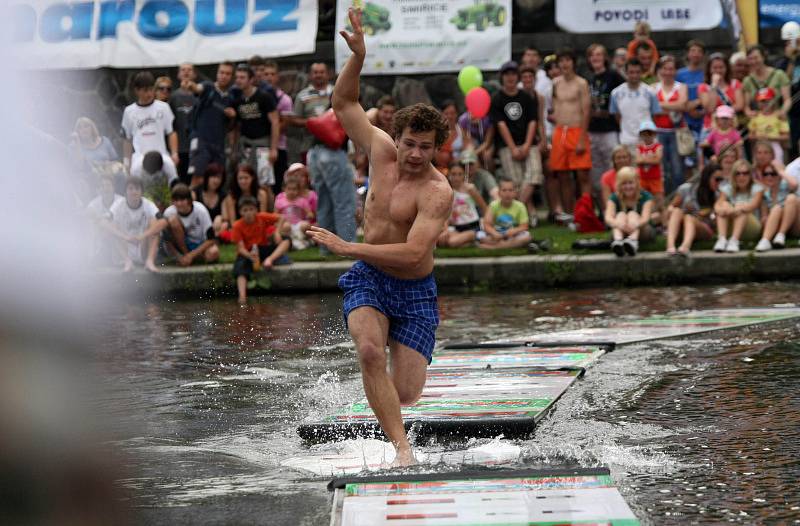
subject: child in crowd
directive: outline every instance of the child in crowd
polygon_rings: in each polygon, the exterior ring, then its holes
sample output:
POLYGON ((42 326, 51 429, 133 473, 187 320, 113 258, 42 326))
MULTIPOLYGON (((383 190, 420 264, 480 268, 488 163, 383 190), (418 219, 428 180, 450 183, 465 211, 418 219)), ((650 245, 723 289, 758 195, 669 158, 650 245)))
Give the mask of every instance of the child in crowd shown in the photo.
POLYGON ((283 220, 279 214, 264 212, 260 212, 257 200, 252 196, 243 196, 238 203, 241 217, 233 224, 232 233, 232 240, 237 246, 237 257, 234 264, 233 271, 237 281, 238 296, 240 302, 246 301, 247 292, 247 283, 254 272, 262 267, 266 270, 270 270, 289 250, 291 246, 290 240, 282 238, 280 232, 283 220))
POLYGON ((118 247, 124 263, 124 272, 130 272, 133 268, 134 263, 140 264, 144 262, 145 269, 156 273, 155 260, 158 247, 159 237, 153 233, 157 222, 158 207, 151 201, 143 197, 144 186, 141 177, 131 176, 126 179, 126 198, 113 204, 110 210, 111 220, 103 223, 106 229, 119 239, 118 247))
MULTIPOLYGON (((287 170, 284 177, 291 177, 295 178, 299 181, 300 185, 299 195, 304 198, 308 199, 312 212, 316 219, 317 211, 318 198, 315 191, 311 189, 310 178, 308 169, 303 163, 293 163, 287 170)), ((368 180, 366 184, 368 188, 368 180)))
POLYGON ((308 197, 300 194, 302 190, 300 178, 295 176, 284 177, 283 186, 283 192, 279 193, 275 200, 275 211, 285 219, 280 232, 284 237, 291 240, 292 246, 295 250, 301 250, 307 248, 310 244, 310 240, 305 233, 315 221, 315 214, 308 197))
POLYGON ((769 141, 773 149, 775 159, 783 165, 783 149, 788 145, 789 137, 789 123, 777 113, 774 105, 775 91, 769 87, 758 89, 756 97, 758 108, 756 113, 750 120, 748 126, 749 134, 748 139, 753 142, 761 140, 769 141))
POLYGON ((717 162, 720 154, 723 150, 736 149, 740 158, 744 156, 742 141, 741 135, 734 126, 736 114, 732 107, 725 105, 721 105, 716 108, 714 116, 714 124, 703 142, 700 146, 704 148, 710 148, 712 152, 711 158, 712 162, 717 162))
POLYGON ((705 166, 703 170, 699 181, 684 183, 678 188, 674 197, 667 209, 667 216, 668 222, 666 255, 689 257, 691 246, 695 239, 708 240, 713 239, 714 229, 712 214, 718 187, 725 180, 720 166, 712 163, 705 166), (676 249, 676 242, 681 233, 683 237, 681 245, 676 249))
POLYGON ((742 159, 734 163, 732 181, 726 181, 719 185, 718 198, 714 208, 716 216, 718 239, 713 248, 715 252, 738 252, 740 248, 740 240, 757 240, 761 230, 759 218, 764 189, 762 185, 755 181, 750 163, 742 159), (726 238, 730 230, 731 238, 726 238))
POLYGON ((785 248, 786 235, 794 226, 797 214, 797 199, 796 191, 798 187, 797 179, 778 171, 774 166, 768 166, 762 173, 762 179, 761 183, 764 187, 763 202, 761 206, 761 215, 763 226, 763 232, 762 237, 754 249, 761 252, 776 248, 785 248))
POLYGON ((499 182, 499 199, 494 201, 487 207, 484 217, 484 228, 487 236, 481 240, 479 247, 487 249, 514 248, 527 246, 531 240, 529 229, 529 219, 527 210, 524 204, 516 198, 518 194, 518 187, 514 181, 504 179, 499 182))
POLYGON ((639 125, 639 142, 637 146, 636 162, 639 174, 639 185, 641 189, 652 195, 655 201, 654 209, 658 214, 663 209, 664 193, 664 184, 661 164, 663 156, 663 147, 656 139, 657 129, 653 120, 646 120, 639 125))
POLYGON ((447 177, 454 192, 454 197, 451 215, 446 229, 440 235, 436 245, 443 247, 460 247, 472 245, 476 241, 486 236, 481 230, 480 220, 487 207, 486 203, 478 191, 475 185, 466 180, 466 173, 462 163, 457 161, 450 164, 447 177))
POLYGON ((622 257, 626 253, 633 257, 637 252, 639 247, 639 241, 650 237, 649 223, 653 208, 653 196, 647 191, 641 189, 637 172, 631 167, 623 167, 616 175, 616 190, 610 197, 605 209, 605 222, 612 230, 613 240, 610 247, 618 257, 622 257))
POLYGON ((201 202, 193 201, 191 190, 183 182, 174 186, 172 190, 172 205, 165 210, 161 221, 162 227, 167 228, 166 244, 169 251, 177 255, 177 263, 181 266, 190 266, 196 259, 201 258, 208 264, 217 261, 219 257, 219 250, 216 243, 212 219, 206 207, 201 202))
MULTIPOLYGON (((107 222, 112 220, 111 208, 116 204, 125 200, 125 198, 115 193, 114 186, 114 175, 105 172, 100 178, 98 194, 87 206, 89 216, 97 226, 103 221, 107 222)), ((114 249, 113 238, 104 230, 95 227, 93 234, 90 256, 90 261, 94 264, 109 264, 113 262, 114 249)))
POLYGON ((159 209, 159 211, 163 211, 166 207, 170 205, 171 197, 170 186, 179 180, 176 174, 173 178, 164 171, 163 157, 158 151, 150 151, 145 154, 142 163, 142 167, 140 172, 144 186, 144 196, 154 202, 159 209))

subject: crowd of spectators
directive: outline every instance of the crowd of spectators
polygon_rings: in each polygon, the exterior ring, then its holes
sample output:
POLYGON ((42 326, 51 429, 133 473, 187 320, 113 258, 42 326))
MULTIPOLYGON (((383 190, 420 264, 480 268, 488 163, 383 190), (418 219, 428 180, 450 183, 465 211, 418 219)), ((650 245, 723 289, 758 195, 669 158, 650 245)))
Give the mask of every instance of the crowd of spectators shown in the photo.
MULTIPOLYGON (((434 158, 435 167, 447 175, 455 194, 452 216, 438 243, 442 247, 475 246, 488 249, 531 246, 540 220, 582 231, 610 231, 610 246, 618 256, 635 255, 640 241, 664 234, 669 255, 688 255, 695 239, 716 239, 714 251, 737 252, 742 241, 755 241, 758 252, 786 246, 788 236, 800 235, 796 190, 800 181, 798 142, 800 138, 800 68, 795 67, 800 45, 800 25, 789 23, 783 28, 784 52, 771 67, 765 47, 755 44, 744 52, 708 54, 702 41, 689 40, 682 57, 661 52, 646 23, 637 23, 631 42, 610 52, 602 44, 589 45, 582 57, 569 48, 545 56, 532 46, 500 68, 487 115, 477 118, 448 100, 439 107, 450 128, 449 138, 434 158)), ((143 71, 132 78, 133 101, 125 110, 121 122, 122 156, 89 118, 77 119, 71 148, 86 173, 80 192, 98 226, 92 259, 99 264, 119 264, 129 271, 136 262, 155 272, 158 262, 171 256, 181 265, 218 260, 220 243, 235 243, 238 258, 234 268, 241 289, 254 270, 290 261, 291 251, 311 246, 305 231, 315 222, 349 242, 357 239, 369 184, 369 160, 348 141, 334 141, 318 131, 329 110, 333 86, 328 65, 314 62, 308 70, 308 84, 293 97, 281 90, 279 65, 257 56, 242 64, 219 63, 214 80, 200 80, 192 64, 180 64, 175 80, 143 71), (299 162, 288 166, 287 127, 296 127, 301 136, 299 162)), ((366 114, 375 126, 394 136, 395 100, 385 95, 366 114)))

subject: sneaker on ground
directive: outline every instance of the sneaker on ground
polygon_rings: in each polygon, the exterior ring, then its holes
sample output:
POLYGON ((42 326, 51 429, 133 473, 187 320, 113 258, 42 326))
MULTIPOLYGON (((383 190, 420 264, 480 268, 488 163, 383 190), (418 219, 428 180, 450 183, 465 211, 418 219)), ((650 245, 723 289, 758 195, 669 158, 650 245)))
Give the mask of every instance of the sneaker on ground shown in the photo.
POLYGON ((625 251, 631 256, 635 256, 637 252, 638 248, 638 240, 627 238, 623 241, 623 246, 625 251))
POLYGON ((536 228, 538 225, 538 216, 534 215, 530 215, 529 218, 529 227, 532 228, 536 228))
POLYGON ((725 252, 732 253, 738 252, 740 249, 739 244, 739 240, 734 238, 733 238, 729 240, 728 240, 726 245, 725 248, 725 252))
POLYGON ((772 243, 773 248, 780 249, 780 248, 784 248, 786 243, 786 237, 784 233, 779 233, 774 236, 772 243))
POLYGON ((765 238, 761 238, 754 249, 758 252, 762 252, 770 250, 772 247, 770 241, 765 238))
POLYGON ((623 257, 625 252, 623 245, 623 241, 621 240, 614 240, 611 244, 612 251, 619 257, 623 257))
POLYGON ((724 252, 726 248, 727 244, 727 239, 723 237, 719 237, 713 248, 714 252, 724 252))
POLYGON ((574 216, 570 214, 562 212, 563 213, 558 213, 555 215, 555 219, 557 223, 564 225, 571 223, 574 219, 574 216))

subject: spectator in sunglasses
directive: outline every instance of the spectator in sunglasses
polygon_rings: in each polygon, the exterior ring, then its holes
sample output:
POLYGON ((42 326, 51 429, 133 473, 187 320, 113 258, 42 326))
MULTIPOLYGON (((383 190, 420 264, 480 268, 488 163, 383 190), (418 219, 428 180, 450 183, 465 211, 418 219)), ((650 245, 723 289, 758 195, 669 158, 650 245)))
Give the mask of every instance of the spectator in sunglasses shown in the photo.
POLYGON ((691 247, 695 239, 704 240, 709 240, 713 238, 714 231, 713 208, 717 197, 719 185, 725 181, 721 167, 716 164, 708 164, 703 170, 699 181, 685 183, 679 186, 673 199, 667 208, 667 246, 666 253, 671 256, 689 257, 691 247), (676 249, 676 242, 682 233, 682 242, 676 249))
POLYGON ((740 240, 757 240, 761 231, 760 214, 764 191, 764 187, 754 180, 752 165, 745 160, 738 160, 733 167, 733 178, 731 182, 726 181, 720 184, 718 198, 714 208, 716 216, 718 239, 714 247, 715 252, 738 252, 740 248, 740 240), (726 237, 730 231, 730 238, 726 237))
POLYGON ((161 76, 156 79, 155 88, 155 98, 163 102, 169 102, 169 99, 172 92, 172 81, 169 77, 161 76))
POLYGON ((761 183, 765 187, 761 213, 762 221, 764 229, 762 237, 754 249, 759 252, 767 251, 773 248, 785 248, 786 236, 791 230, 796 234, 795 226, 797 211, 797 197, 795 193, 799 183, 793 178, 779 171, 774 167, 770 166, 763 170, 761 183))

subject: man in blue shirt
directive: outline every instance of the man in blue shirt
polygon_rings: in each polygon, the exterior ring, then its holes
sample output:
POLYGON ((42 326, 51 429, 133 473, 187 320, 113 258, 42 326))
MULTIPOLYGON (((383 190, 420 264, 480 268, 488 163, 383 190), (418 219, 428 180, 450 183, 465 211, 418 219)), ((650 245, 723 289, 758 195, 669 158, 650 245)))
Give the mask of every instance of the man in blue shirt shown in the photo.
POLYGON ((233 79, 234 65, 229 62, 222 62, 218 67, 215 84, 207 80, 199 84, 189 80, 183 81, 181 87, 197 95, 197 99, 192 126, 190 145, 190 164, 188 173, 192 177, 191 186, 202 185, 203 175, 209 163, 218 163, 225 167, 225 139, 228 129, 228 121, 236 115, 231 106, 231 98, 229 92, 233 79))
MULTIPOLYGON (((704 66, 705 62, 705 46, 703 42, 694 39, 687 42, 686 47, 686 58, 687 66, 678 70, 675 80, 686 85, 688 90, 687 110, 684 115, 688 127, 693 133, 699 145, 704 119, 702 102, 699 97, 698 88, 705 80, 704 66)), ((693 155, 685 158, 687 166, 691 168, 697 162, 693 155)))

